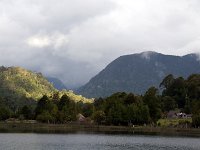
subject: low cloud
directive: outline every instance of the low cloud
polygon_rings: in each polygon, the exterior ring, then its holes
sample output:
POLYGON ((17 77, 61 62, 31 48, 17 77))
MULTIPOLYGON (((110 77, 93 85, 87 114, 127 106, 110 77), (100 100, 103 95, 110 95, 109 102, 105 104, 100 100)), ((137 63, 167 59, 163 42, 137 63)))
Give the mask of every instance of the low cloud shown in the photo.
MULTIPOLYGON (((141 54, 141 57, 147 60, 150 60, 151 56, 153 53, 154 52, 148 51, 144 52, 141 54)), ((156 63, 156 65, 157 65, 157 64, 156 63)))

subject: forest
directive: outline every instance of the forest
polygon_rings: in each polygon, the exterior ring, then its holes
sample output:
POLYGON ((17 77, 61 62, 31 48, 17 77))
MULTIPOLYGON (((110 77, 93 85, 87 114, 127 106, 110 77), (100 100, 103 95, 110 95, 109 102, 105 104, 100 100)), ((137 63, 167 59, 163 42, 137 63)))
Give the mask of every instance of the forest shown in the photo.
POLYGON ((166 118, 168 112, 173 110, 177 110, 184 113, 192 115, 192 127, 200 127, 200 74, 195 74, 191 75, 186 79, 179 77, 175 78, 174 76, 170 74, 164 78, 160 85, 159 89, 154 87, 150 87, 143 95, 137 95, 133 93, 117 92, 108 97, 95 99, 93 103, 76 102, 72 100, 65 94, 61 97, 59 97, 59 93, 55 93, 50 96, 45 95, 41 98, 34 104, 27 104, 17 110, 13 110, 11 104, 9 106, 6 102, 6 99, 0 97, 0 121, 6 120, 10 118, 16 118, 20 120, 37 120, 38 122, 47 123, 61 124, 65 123, 76 122, 78 114, 82 114, 89 122, 100 125, 122 125, 126 126, 131 125, 145 125, 151 124, 156 125, 158 120, 162 118, 166 118))

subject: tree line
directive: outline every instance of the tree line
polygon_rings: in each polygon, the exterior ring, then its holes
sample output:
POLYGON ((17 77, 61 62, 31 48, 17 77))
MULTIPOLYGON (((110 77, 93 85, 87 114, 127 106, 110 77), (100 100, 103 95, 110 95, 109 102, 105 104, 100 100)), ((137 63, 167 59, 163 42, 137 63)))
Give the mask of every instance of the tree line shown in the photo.
POLYGON ((172 110, 178 110, 187 114, 192 114, 192 125, 196 127, 200 126, 200 74, 194 74, 185 79, 183 77, 179 77, 175 78, 171 73, 170 75, 166 76, 160 84, 160 89, 154 88, 156 87, 151 87, 146 91, 144 95, 135 95, 131 93, 128 94, 123 92, 116 93, 104 99, 100 98, 95 100, 94 105, 95 111, 93 115, 93 119, 100 124, 112 124, 117 125, 122 124, 127 125, 131 123, 136 125, 147 124, 155 124, 161 118, 166 118, 168 112, 172 110))
POLYGON ((194 74, 185 79, 183 77, 179 77, 175 78, 174 76, 170 74, 164 78, 160 85, 160 90, 154 87, 150 87, 143 95, 136 95, 132 93, 128 93, 122 92, 115 93, 108 97, 95 99, 93 103, 89 103, 75 102, 66 95, 64 95, 60 98, 58 93, 54 93, 50 98, 45 95, 34 105, 26 105, 21 108, 17 111, 13 112, 11 108, 7 106, 4 99, 0 97, 0 120, 5 120, 11 117, 19 118, 24 119, 35 119, 40 122, 49 123, 66 123, 78 120, 77 119, 77 114, 82 114, 86 117, 91 118, 96 124, 113 125, 128 125, 132 124, 136 125, 151 124, 156 124, 157 120, 161 118, 165 118, 167 113, 171 110, 179 109, 180 111, 188 114, 192 114, 192 120, 193 126, 200 126, 200 74, 194 74))
POLYGON ((93 108, 93 104, 90 103, 76 102, 75 101, 70 99, 70 97, 65 94, 63 96, 59 97, 59 92, 54 93, 51 97, 49 97, 45 95, 34 104, 32 103, 29 105, 25 105, 16 111, 10 107, 6 104, 6 100, 0 97, 0 120, 5 120, 9 118, 16 118, 22 120, 36 120, 43 123, 66 123, 74 121, 76 121, 77 117, 75 116, 80 113, 87 117, 91 116, 93 108))

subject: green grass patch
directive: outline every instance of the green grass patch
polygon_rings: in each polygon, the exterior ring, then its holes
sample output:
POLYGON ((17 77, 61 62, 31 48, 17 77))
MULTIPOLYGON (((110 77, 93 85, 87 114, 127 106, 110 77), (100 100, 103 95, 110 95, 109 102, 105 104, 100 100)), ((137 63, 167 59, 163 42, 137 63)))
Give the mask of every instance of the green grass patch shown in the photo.
POLYGON ((160 119, 157 121, 157 125, 159 125, 161 127, 175 127, 181 124, 192 123, 192 118, 179 118, 175 119, 160 119))

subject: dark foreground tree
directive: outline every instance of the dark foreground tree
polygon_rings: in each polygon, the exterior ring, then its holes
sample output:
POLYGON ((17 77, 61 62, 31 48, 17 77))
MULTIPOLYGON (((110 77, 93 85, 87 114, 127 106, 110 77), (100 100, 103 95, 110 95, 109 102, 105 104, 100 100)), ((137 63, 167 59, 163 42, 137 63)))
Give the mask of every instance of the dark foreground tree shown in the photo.
POLYGON ((32 111, 30 107, 31 106, 24 105, 26 106, 23 106, 20 112, 20 115, 21 113, 24 117, 24 119, 32 119, 33 115, 32 111))
POLYGON ((145 94, 143 98, 145 104, 148 106, 149 110, 150 116, 153 122, 155 122, 159 119, 161 118, 161 102, 158 95, 158 90, 154 87, 150 87, 152 88, 149 88, 147 92, 145 94))
POLYGON ((5 120, 11 117, 11 111, 8 107, 4 106, 0 106, 0 120, 5 120))
POLYGON ((101 124, 105 123, 105 117, 106 117, 104 112, 100 110, 95 112, 94 112, 92 116, 92 118, 97 124, 101 124))

